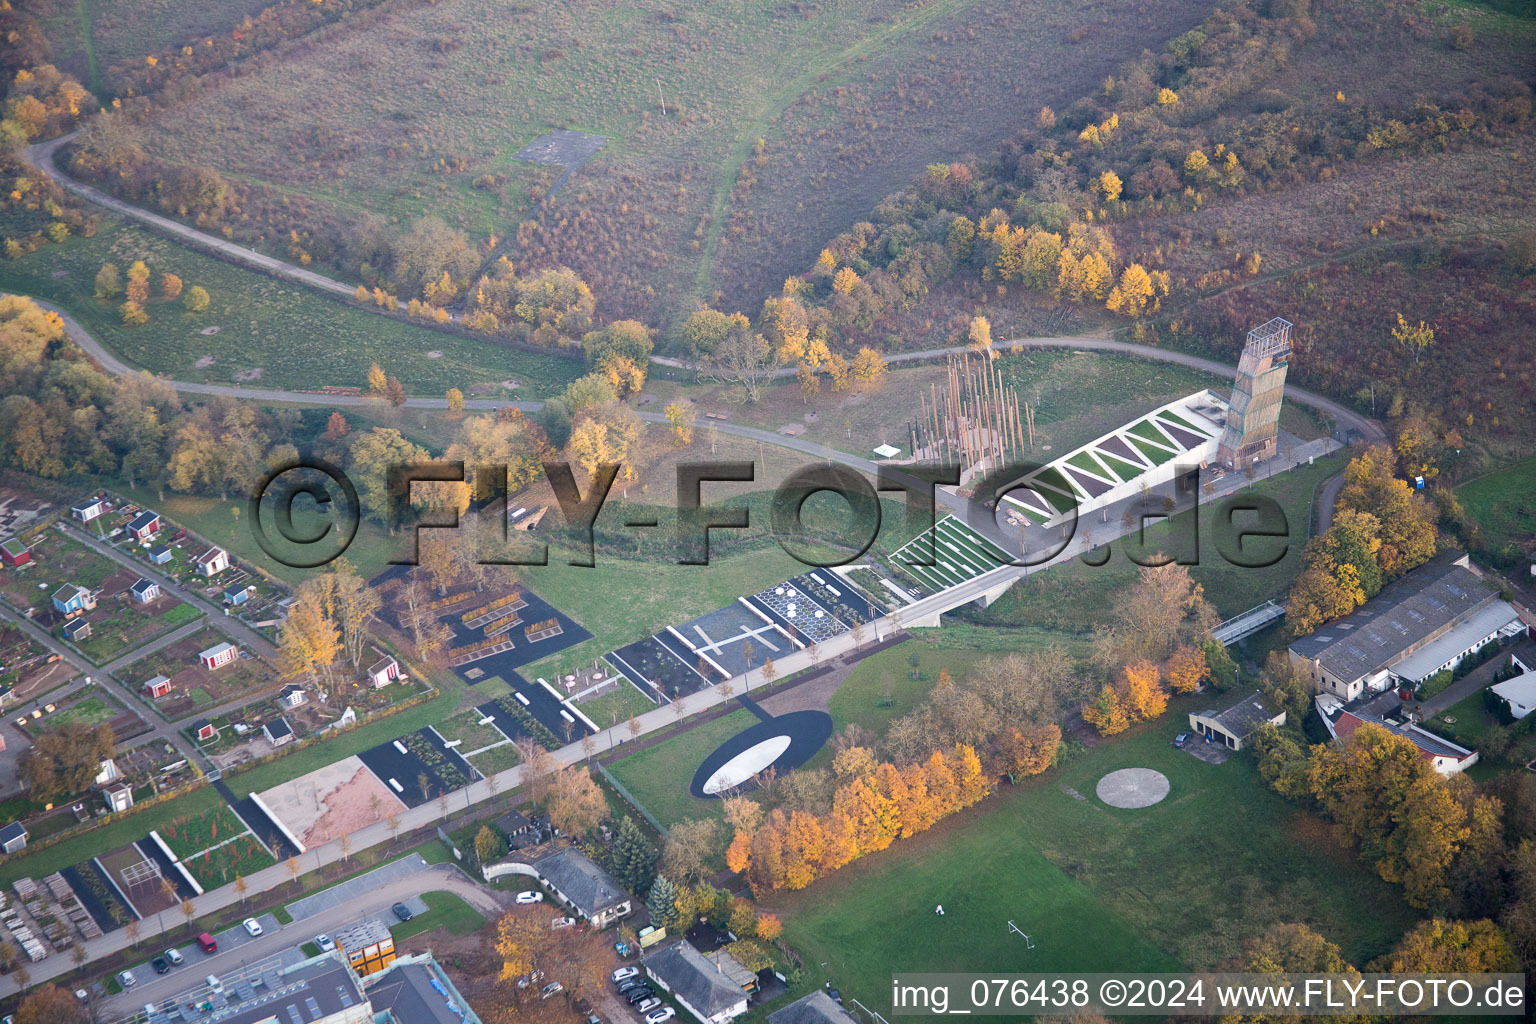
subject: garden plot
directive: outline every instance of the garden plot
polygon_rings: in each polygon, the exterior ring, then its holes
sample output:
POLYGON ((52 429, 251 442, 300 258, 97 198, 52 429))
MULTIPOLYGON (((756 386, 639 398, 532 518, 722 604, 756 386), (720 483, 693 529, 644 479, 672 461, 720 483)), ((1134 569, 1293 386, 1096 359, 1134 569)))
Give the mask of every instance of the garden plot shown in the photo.
POLYGON ((176 871, 167 872, 163 863, 163 853, 154 848, 152 841, 145 839, 110 851, 95 858, 95 862, 118 893, 127 900, 141 918, 176 908, 183 899, 195 897, 196 893, 176 871))
POLYGON ((508 683, 512 690, 511 694, 478 706, 475 710, 484 716, 492 718, 497 729, 512 739, 531 738, 550 749, 557 749, 592 731, 581 718, 571 712, 553 691, 538 683, 532 683, 514 672, 508 683))
POLYGON ((442 737, 429 727, 363 751, 357 757, 409 807, 416 807, 432 799, 463 788, 480 776, 459 753, 445 745, 442 737))
MULTIPOLYGON (((75 899, 102 933, 108 933, 122 927, 135 917, 134 912, 123 900, 104 871, 93 861, 89 860, 61 869, 59 876, 74 894, 75 899)), ((93 929, 75 915, 69 915, 77 922, 76 926, 86 938, 94 938, 93 929)), ((34 911, 33 917, 40 924, 44 923, 34 911)), ((59 908, 66 911, 65 901, 60 901, 59 908)))
POLYGON ((170 693, 158 699, 144 698, 161 716, 170 721, 178 721, 215 705, 273 690, 281 683, 281 677, 273 667, 243 648, 234 661, 212 670, 205 668, 198 657, 199 652, 228 641, 228 637, 211 626, 206 627, 136 662, 123 674, 134 688, 141 692, 143 682, 157 675, 165 675, 173 684, 170 693))
POLYGON ((90 625, 90 636, 72 642, 87 659, 100 666, 202 616, 197 610, 164 591, 153 601, 142 604, 131 599, 129 589, 141 577, 136 572, 121 567, 102 582, 97 595, 95 608, 85 613, 84 618, 90 625))
POLYGON ((30 720, 24 728, 33 737, 74 724, 94 727, 110 724, 115 740, 120 743, 149 731, 149 726, 137 715, 126 710, 103 691, 94 692, 82 691, 68 698, 52 712, 30 720))
POLYGON ((162 825, 156 833, 175 857, 192 875, 205 890, 218 888, 233 881, 237 874, 244 876, 275 864, 276 860, 249 828, 227 805, 219 804, 199 815, 179 815, 162 825))
POLYGON ((793 637, 802 644, 817 644, 848 631, 848 627, 790 581, 754 594, 748 600, 753 606, 778 623, 793 637))
POLYGON ((866 624, 886 614, 884 606, 873 601, 858 589, 830 570, 818 570, 793 578, 790 582, 846 625, 850 626, 866 624))
POLYGON ((71 642, 85 658, 101 666, 199 617, 198 612, 166 593, 146 605, 132 601, 127 591, 140 576, 56 530, 48 530, 30 544, 33 563, 25 566, 0 568, 0 598, 23 614, 30 610, 33 621, 57 637, 67 618, 52 606, 51 596, 66 584, 90 589, 95 606, 78 616, 91 626, 89 635, 71 642))
POLYGON ((668 629, 664 638, 675 651, 679 641, 690 655, 726 677, 735 677, 762 665, 765 659, 781 657, 798 647, 796 642, 772 619, 743 604, 734 604, 668 629))
POLYGON ((357 756, 351 756, 267 790, 252 794, 257 806, 288 835, 301 852, 318 847, 403 812, 408 806, 357 756))
MULTIPOLYGON (((431 610, 454 634, 446 655, 455 673, 472 685, 493 676, 507 677, 520 667, 591 638, 590 633, 533 592, 519 585, 476 590, 472 587, 451 588, 445 595, 432 590, 431 610)), ((385 601, 380 617, 393 628, 403 632, 404 599, 402 589, 413 567, 397 566, 369 580, 385 601)))
POLYGON ((75 676, 77 671, 58 655, 20 630, 0 622, 0 693, 10 689, 12 700, 24 702, 47 693, 75 676))
POLYGON ((657 702, 668 701, 693 693, 717 681, 719 674, 707 668, 702 671, 656 636, 650 636, 610 652, 606 658, 610 665, 627 678, 644 694, 657 702))
POLYGON ((896 551, 891 560, 893 566, 931 592, 939 592, 961 584, 1012 561, 1013 557, 952 516, 947 516, 933 527, 896 551), (913 564, 929 561, 935 563, 931 565, 913 564))

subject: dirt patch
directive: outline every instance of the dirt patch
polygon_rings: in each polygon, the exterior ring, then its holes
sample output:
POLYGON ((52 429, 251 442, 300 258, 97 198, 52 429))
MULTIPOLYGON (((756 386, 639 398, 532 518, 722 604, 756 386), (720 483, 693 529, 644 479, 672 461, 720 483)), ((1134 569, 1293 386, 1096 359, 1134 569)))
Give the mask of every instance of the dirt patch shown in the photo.
MULTIPOLYGON (((194 364, 195 368, 204 369, 213 366, 216 362, 216 357, 205 354, 198 359, 194 364)), ((202 333, 206 334, 210 332, 206 330, 202 333)))
POLYGON ((794 437, 805 433, 805 426, 802 424, 788 424, 779 428, 778 433, 782 435, 794 437))
POLYGON ((263 373, 263 368, 248 368, 250 369, 240 370, 233 374, 233 379, 238 382, 251 382, 261 380, 263 373))
MULTIPOLYGON (((218 334, 221 330, 221 326, 214 325, 204 328, 199 332, 201 335, 210 336, 218 334)), ((211 361, 211 357, 205 357, 211 361)))
POLYGON ((444 353, 440 350, 431 350, 426 353, 426 357, 430 359, 438 359, 442 358, 444 353))
POLYGON ((813 710, 827 711, 829 699, 848 677, 857 663, 846 665, 839 662, 835 664, 825 673, 784 691, 775 693, 757 702, 763 709, 776 716, 798 711, 813 710))
POLYGON ((256 795, 264 806, 308 849, 320 846, 405 810, 405 804, 355 755, 256 795))
POLYGON ((51 279, 56 280, 63 280, 69 277, 68 271, 64 270, 57 270, 51 273, 51 279))

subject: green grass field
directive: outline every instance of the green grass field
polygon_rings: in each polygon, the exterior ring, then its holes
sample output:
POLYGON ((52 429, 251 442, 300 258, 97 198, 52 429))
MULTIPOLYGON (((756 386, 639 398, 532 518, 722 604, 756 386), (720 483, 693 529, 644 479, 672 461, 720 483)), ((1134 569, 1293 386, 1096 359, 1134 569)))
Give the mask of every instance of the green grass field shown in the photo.
POLYGON ((598 553, 596 569, 575 568, 565 564, 559 551, 551 551, 549 567, 528 567, 519 574, 528 587, 555 606, 565 610, 594 635, 592 639, 529 665, 522 673, 528 677, 561 675, 569 668, 587 664, 619 646, 735 602, 738 597, 781 582, 808 569, 774 543, 723 557, 713 557, 709 567, 632 560, 598 553))
POLYGON ((828 701, 828 710, 834 721, 834 732, 840 732, 850 724, 855 724, 882 736, 893 721, 914 710, 927 696, 937 679, 940 669, 946 668, 958 679, 963 679, 972 665, 993 652, 956 650, 939 646, 936 641, 942 630, 914 630, 911 640, 869 656, 859 663, 828 701), (909 659, 915 655, 919 659, 916 679, 909 659))
POLYGON ((0 887, 8 887, 17 879, 23 877, 40 878, 103 852, 142 838, 149 832, 176 818, 207 814, 224 805, 222 797, 211 787, 206 786, 167 802, 119 817, 107 824, 62 841, 49 847, 6 858, 0 865, 0 887))
POLYGON ((623 722, 631 717, 653 709, 657 706, 627 682, 621 682, 619 688, 578 704, 580 710, 601 727, 606 727, 623 722))
MULTIPOLYGON (((850 866, 798 893, 776 895, 767 903, 785 917, 786 936, 811 965, 827 962, 826 979, 881 1013, 889 1013, 890 976, 897 971, 1161 971, 1210 966, 1274 923, 1303 921, 1339 944, 1357 965, 1386 950, 1416 918, 1396 892, 1331 844, 1326 827, 1266 789, 1245 754, 1213 767, 1169 745, 1197 700, 1180 702, 1165 718, 1089 751, 1063 769, 1001 793, 938 828, 850 866), (1169 777, 1170 797, 1150 809, 1113 810, 1096 799, 1093 787, 1109 771, 1131 766, 1155 768, 1169 777), (1010 919, 1036 940, 1032 952, 1006 928, 1010 919), (935 918, 934 904, 943 904, 946 917, 935 918)), ((814 965, 807 982, 818 985, 824 977, 814 965)))
POLYGON ((315 390, 324 385, 365 387, 369 365, 376 360, 412 394, 439 396, 453 386, 468 392, 476 385, 496 385, 493 392, 517 399, 543 398, 558 392, 584 370, 581 363, 427 329, 327 298, 307 287, 270 278, 176 244, 147 231, 107 219, 96 236, 45 247, 21 259, 0 262, 0 288, 54 302, 78 319, 85 328, 126 363, 181 380, 226 383, 249 378, 251 371, 260 370, 251 387, 315 390), (138 258, 150 265, 153 286, 147 325, 125 326, 118 312, 119 299, 104 303, 94 297, 94 277, 103 263, 114 262, 122 273, 138 258), (211 295, 210 308, 196 315, 160 298, 158 283, 161 272, 177 273, 187 288, 201 284, 211 295), (520 381, 519 388, 504 391, 498 384, 509 379, 520 381))
POLYGON ((694 798, 687 789, 701 761, 721 743, 756 723, 756 717, 744 707, 607 765, 610 771, 658 820, 668 825, 690 818, 722 818, 720 800, 694 798))
POLYGON ((458 895, 443 891, 433 891, 422 894, 422 899, 428 906, 428 911, 390 929, 392 935, 397 943, 425 933, 442 929, 455 936, 468 935, 480 930, 485 925, 485 918, 458 895))
POLYGON ((1466 512, 1480 527, 1489 548, 1496 549, 1525 540, 1536 534, 1536 480, 1536 459, 1528 459, 1460 486, 1456 493, 1466 512))

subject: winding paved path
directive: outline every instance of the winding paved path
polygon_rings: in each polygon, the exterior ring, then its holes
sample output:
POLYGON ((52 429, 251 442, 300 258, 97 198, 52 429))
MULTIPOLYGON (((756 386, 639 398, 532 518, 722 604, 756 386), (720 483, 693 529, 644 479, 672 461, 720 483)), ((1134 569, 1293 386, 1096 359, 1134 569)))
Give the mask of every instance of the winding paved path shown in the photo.
MULTIPOLYGON (((351 298, 356 288, 125 202, 69 176, 55 165, 56 150, 77 136, 79 131, 27 147, 27 160, 67 190, 95 204, 166 233, 176 240, 204 248, 266 273, 301 283, 334 295, 351 298)), ((1188 353, 1104 338, 1081 337, 1007 338, 997 345, 999 351, 1013 347, 1075 349, 1116 353, 1176 364, 1220 376, 1232 376, 1236 370, 1228 364, 1188 353)), ((333 396, 186 382, 166 381, 180 393, 223 395, 260 401, 333 406, 366 404, 374 399, 360 396, 333 396)), ((1317 410, 1370 441, 1385 441, 1386 433, 1376 421, 1323 396, 1290 385, 1286 394, 1298 403, 1317 410)), ((134 373, 58 308, 50 306, 66 318, 72 339, 113 373, 134 373)), ((849 460, 821 446, 791 443, 795 440, 776 433, 716 423, 722 432, 768 440, 779 445, 844 462, 849 460)), ((932 360, 967 351, 965 346, 897 353, 885 358, 887 365, 932 360)), ((446 408, 445 398, 411 398, 405 403, 411 408, 446 408)), ((693 369, 686 361, 654 355, 651 362, 679 369, 693 369)), ((508 403, 491 400, 467 400, 468 408, 493 409, 508 403)), ((542 403, 511 403, 529 412, 540 408, 542 403)), ((664 422, 662 415, 641 413, 642 420, 664 422)), ((787 368, 774 372, 775 377, 792 376, 795 370, 787 368)))

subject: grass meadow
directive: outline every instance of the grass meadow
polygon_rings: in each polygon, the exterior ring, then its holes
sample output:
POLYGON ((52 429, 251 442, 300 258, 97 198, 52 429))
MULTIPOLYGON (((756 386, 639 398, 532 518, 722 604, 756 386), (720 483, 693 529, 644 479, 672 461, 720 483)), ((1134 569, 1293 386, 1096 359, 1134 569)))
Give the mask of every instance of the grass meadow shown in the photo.
POLYGON ((1304 922, 1340 945, 1347 958, 1358 965, 1385 951, 1416 918, 1395 891, 1331 842, 1326 826, 1268 791, 1246 754, 1211 766, 1169 745, 1183 718, 1203 697, 1177 701, 1166 717, 1080 755, 1066 766, 996 796, 934 829, 820 880, 802 892, 776 895, 767 903, 785 919, 785 935, 811 966, 808 983, 825 981, 888 1015, 890 975, 902 971, 1157 971, 1210 967, 1274 923, 1304 922), (1149 809, 1117 810, 1098 801, 1093 790, 1101 776, 1123 767, 1151 767, 1171 779, 1170 797, 1149 809), (1030 951, 1006 927, 1011 920, 1035 939, 1030 951), (945 917, 935 918, 934 904, 944 905, 945 917))
POLYGON ((1498 471, 1487 474, 1458 488, 1456 493, 1466 512, 1479 526, 1489 549, 1499 549, 1508 544, 1518 543, 1536 535, 1536 459, 1528 459, 1498 471))
POLYGON ((125 363, 180 380, 221 383, 248 381, 253 387, 314 390, 326 385, 365 387, 369 364, 376 361, 415 395, 441 396, 451 386, 468 392, 477 385, 490 385, 510 399, 538 399, 557 393, 584 370, 581 363, 435 331, 326 298, 309 288, 249 271, 181 246, 149 232, 108 219, 93 238, 72 238, 19 259, 0 262, 0 288, 57 303, 125 363), (121 272, 141 258, 153 272, 148 324, 128 327, 117 310, 121 300, 101 301, 94 296, 94 276, 104 263, 115 263, 121 272), (211 304, 204 313, 188 313, 179 302, 160 299, 158 276, 168 271, 182 278, 187 289, 199 284, 210 293, 211 304), (502 390, 501 381, 518 380, 518 388, 502 390))
POLYGON ((219 85, 195 104, 177 104, 134 132, 141 146, 166 163, 207 163, 246 186, 251 242, 284 244, 290 228, 336 237, 364 211, 399 223, 430 212, 483 241, 518 236, 514 259, 569 264, 593 284, 606 313, 651 316, 730 284, 733 302, 750 287, 773 285, 814 255, 822 240, 795 228, 806 223, 848 224, 932 160, 990 148, 1017 128, 1018 112, 1070 101, 1123 59, 1195 22, 1205 5, 1183 0, 1156 12, 1121 12, 1112 25, 1085 2, 999 6, 980 0, 840 0, 814 5, 787 5, 768 0, 657 9, 605 0, 578 9, 459 0, 397 9, 363 28, 285 47, 262 70, 219 85), (610 144, 548 208, 538 206, 555 170, 515 160, 517 150, 554 127, 607 134, 610 144))

